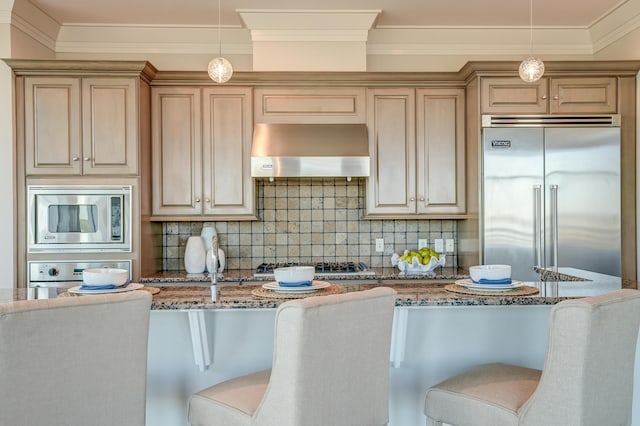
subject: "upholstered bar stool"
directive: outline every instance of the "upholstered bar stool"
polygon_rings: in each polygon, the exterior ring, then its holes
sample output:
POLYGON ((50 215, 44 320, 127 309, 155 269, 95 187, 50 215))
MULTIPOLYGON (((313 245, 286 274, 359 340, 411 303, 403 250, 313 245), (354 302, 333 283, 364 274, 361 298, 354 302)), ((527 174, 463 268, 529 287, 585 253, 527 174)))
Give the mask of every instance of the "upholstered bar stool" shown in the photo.
POLYGON ((145 426, 147 353, 151 295, 145 291, 133 291, 125 293, 22 301, 0 304, 0 425, 25 426, 51 426, 55 425, 74 426, 145 426))
POLYGON ((624 289, 601 296, 562 301, 552 308, 549 326, 548 349, 543 371, 503 364, 493 364, 476 367, 467 372, 446 380, 427 391, 424 412, 427 417, 427 425, 440 425, 444 423, 459 426, 492 426, 515 425, 549 426, 631 425, 634 366, 640 318, 640 291, 624 289))
POLYGON ((389 288, 379 287, 370 290, 337 295, 319 296, 286 302, 280 305, 276 314, 274 351, 272 369, 230 380, 206 389, 191 397, 188 412, 189 422, 193 425, 261 425, 278 426, 383 425, 388 423, 388 392, 390 340, 396 292, 389 288))

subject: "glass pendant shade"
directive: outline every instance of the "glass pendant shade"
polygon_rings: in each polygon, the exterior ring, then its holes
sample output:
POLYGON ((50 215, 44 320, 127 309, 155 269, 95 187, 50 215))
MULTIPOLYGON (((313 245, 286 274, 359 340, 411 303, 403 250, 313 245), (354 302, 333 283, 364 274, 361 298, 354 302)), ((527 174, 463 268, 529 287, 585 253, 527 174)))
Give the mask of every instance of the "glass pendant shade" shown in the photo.
POLYGON ((519 67, 519 73, 520 77, 523 81, 531 83, 539 80, 544 74, 545 68, 543 61, 537 57, 529 56, 522 61, 519 67))
POLYGON ((230 62, 226 59, 222 57, 217 57, 209 62, 208 67, 208 74, 212 80, 218 83, 224 83, 228 81, 231 77, 233 73, 233 68, 230 62))

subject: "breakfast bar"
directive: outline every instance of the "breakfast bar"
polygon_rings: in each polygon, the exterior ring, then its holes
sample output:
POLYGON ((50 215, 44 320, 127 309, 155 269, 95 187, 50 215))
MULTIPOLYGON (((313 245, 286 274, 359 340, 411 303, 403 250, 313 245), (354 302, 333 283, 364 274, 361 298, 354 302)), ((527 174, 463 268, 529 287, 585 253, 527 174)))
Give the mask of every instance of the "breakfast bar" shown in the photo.
MULTIPOLYGON (((467 277, 463 271, 442 268, 437 274, 427 276, 401 275, 392 270, 378 270, 375 275, 330 280, 331 285, 344 292, 358 291, 377 286, 389 286, 397 292, 390 356, 390 425, 423 425, 424 391, 433 384, 473 366, 488 362, 505 362, 539 369, 543 366, 546 349, 548 316, 552 306, 561 300, 605 293, 624 287, 633 287, 635 283, 622 282, 619 278, 568 268, 542 273, 543 281, 524 283, 534 294, 522 295, 507 291, 490 294, 461 294, 446 288, 467 277)), ((219 279, 217 301, 212 303, 209 276, 165 273, 144 278, 142 282, 153 295, 148 352, 147 423, 159 426, 186 425, 186 401, 193 392, 224 380, 271 367, 275 307, 287 300, 286 296, 276 298, 258 297, 253 293, 267 282, 241 272, 229 271, 219 279)), ((20 300, 28 297, 25 289, 1 291, 0 301, 20 300)), ((640 419, 640 404, 635 396, 634 411, 640 419)))
MULTIPOLYGON (((428 387, 471 366, 487 362, 506 362, 533 368, 542 368, 546 349, 548 315, 552 305, 563 299, 601 294, 618 289, 623 285, 619 278, 561 267, 556 275, 545 275, 546 279, 558 278, 564 281, 544 281, 525 283, 538 291, 531 295, 514 295, 504 292, 494 295, 467 295, 448 291, 446 287, 466 277, 463 271, 448 270, 429 277, 401 276, 392 271, 380 271, 374 276, 330 280, 331 284, 341 287, 345 291, 357 291, 376 286, 388 286, 398 291, 390 357, 390 425, 424 425, 424 417, 421 408, 428 387)), ((271 365, 275 308, 287 299, 259 298, 252 293, 268 281, 230 271, 219 281, 217 301, 212 303, 208 277, 179 274, 164 274, 143 279, 145 286, 159 289, 153 300, 149 345, 148 386, 148 424, 166 425, 185 424, 187 397, 197 390, 234 377, 267 368, 271 365)))

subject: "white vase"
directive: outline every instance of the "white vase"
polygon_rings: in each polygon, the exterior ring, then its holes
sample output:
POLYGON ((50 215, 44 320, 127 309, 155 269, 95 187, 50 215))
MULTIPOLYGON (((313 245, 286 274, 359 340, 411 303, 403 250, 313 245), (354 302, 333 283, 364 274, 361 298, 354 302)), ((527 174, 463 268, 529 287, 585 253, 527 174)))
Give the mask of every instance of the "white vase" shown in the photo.
POLYGON ((188 238, 185 250, 184 261, 185 269, 187 273, 203 273, 206 265, 206 251, 203 239, 199 236, 192 236, 188 238))
POLYGON ((201 237, 204 243, 205 247, 206 250, 210 250, 212 247, 212 237, 218 234, 214 226, 203 226, 201 233, 201 237))

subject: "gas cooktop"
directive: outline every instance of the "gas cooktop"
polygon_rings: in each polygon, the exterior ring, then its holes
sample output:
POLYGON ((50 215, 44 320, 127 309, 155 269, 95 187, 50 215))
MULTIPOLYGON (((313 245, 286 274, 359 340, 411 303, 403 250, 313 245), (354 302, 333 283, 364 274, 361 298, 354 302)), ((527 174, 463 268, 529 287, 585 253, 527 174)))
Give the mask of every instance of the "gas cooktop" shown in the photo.
POLYGON ((314 264, 307 264, 288 262, 263 263, 257 267, 254 276, 259 277, 266 277, 273 276, 273 271, 275 268, 296 266, 314 266, 316 275, 348 276, 351 275, 374 275, 375 271, 370 271, 365 263, 361 262, 356 263, 354 262, 348 261, 346 262, 318 262, 314 264))

